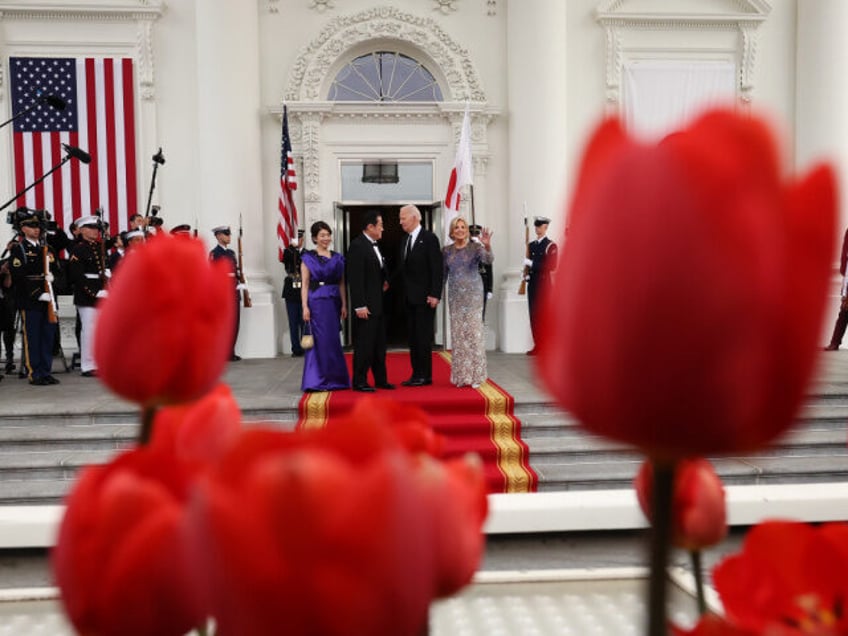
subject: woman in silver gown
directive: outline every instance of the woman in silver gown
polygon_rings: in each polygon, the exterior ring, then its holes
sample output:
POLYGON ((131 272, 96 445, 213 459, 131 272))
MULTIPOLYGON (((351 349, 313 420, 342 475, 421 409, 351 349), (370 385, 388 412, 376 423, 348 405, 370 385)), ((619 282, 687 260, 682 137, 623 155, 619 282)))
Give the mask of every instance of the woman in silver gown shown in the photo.
POLYGON ((471 239, 467 222, 461 217, 455 217, 451 223, 449 236, 454 242, 443 248, 443 254, 447 284, 452 350, 451 381, 457 387, 469 386, 476 388, 487 379, 487 366, 483 322, 484 289, 479 267, 481 263, 491 264, 493 260, 491 249, 491 231, 487 228, 483 229, 479 242, 471 239))

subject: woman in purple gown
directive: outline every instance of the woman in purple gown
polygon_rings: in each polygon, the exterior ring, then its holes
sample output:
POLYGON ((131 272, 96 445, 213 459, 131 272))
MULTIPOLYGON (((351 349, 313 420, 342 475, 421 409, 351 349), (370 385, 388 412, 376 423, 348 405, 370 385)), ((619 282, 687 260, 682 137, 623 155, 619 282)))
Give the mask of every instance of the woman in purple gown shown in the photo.
POLYGON ((308 392, 350 389, 350 379, 341 344, 340 333, 340 320, 346 319, 347 313, 344 275, 345 265, 343 256, 330 250, 332 231, 327 223, 319 221, 311 225, 311 238, 317 249, 303 253, 301 264, 303 319, 308 324, 314 339, 314 346, 305 353, 301 390, 308 392))

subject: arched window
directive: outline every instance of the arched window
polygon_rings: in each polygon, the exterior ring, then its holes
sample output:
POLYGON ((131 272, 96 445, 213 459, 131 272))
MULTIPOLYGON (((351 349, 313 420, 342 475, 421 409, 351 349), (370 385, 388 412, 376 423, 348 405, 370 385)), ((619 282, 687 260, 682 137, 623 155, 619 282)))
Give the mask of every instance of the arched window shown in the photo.
POLYGON ((433 75, 420 63, 414 59, 398 52, 386 51, 377 51, 360 56, 345 65, 335 78, 329 92, 328 101, 398 102, 443 101, 442 92, 433 75))

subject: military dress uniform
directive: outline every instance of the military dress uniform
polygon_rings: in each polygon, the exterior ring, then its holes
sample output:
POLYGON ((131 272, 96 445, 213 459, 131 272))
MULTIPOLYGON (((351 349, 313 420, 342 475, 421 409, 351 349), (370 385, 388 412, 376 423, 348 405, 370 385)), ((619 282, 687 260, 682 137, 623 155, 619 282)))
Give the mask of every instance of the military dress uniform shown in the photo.
MULTIPOLYGON (((550 287, 553 273, 557 267, 558 250, 557 245, 546 235, 539 239, 536 239, 529 243, 528 248, 529 256, 525 263, 529 268, 527 279, 527 293, 530 324, 534 342, 534 348, 528 353, 535 353, 541 339, 541 329, 539 323, 539 300, 543 292, 550 287)), ((548 225, 551 220, 541 217, 537 217, 534 223, 548 225)))
POLYGON ((292 355, 296 357, 303 356, 304 352, 300 342, 303 330, 302 304, 301 293, 302 288, 300 272, 302 249, 291 243, 285 249, 283 253, 283 262, 286 275, 283 288, 282 295, 286 305, 292 350, 292 355))
MULTIPOLYGON (((236 273, 238 269, 238 263, 236 255, 234 251, 219 242, 210 252, 209 257, 210 260, 226 259, 230 264, 230 268, 229 275, 233 281, 234 291, 234 309, 235 313, 234 330, 232 338, 231 355, 230 360, 235 361, 242 359, 235 353, 235 348, 240 326, 240 308, 241 298, 239 281, 236 273)), ((216 237, 220 234, 230 235, 230 230, 229 226, 219 226, 213 229, 213 233, 216 237)))
MULTIPOLYGON (((493 275, 492 264, 485 263, 481 261, 478 266, 479 271, 483 285, 483 308, 482 317, 485 322, 487 301, 493 297, 493 275)), ((474 224, 468 227, 472 240, 479 242, 479 237, 482 232, 482 226, 478 224, 474 224)))
MULTIPOLYGON (((20 312, 24 335, 22 365, 31 384, 38 385, 57 384, 59 381, 51 375, 54 343, 58 329, 58 323, 49 320, 51 298, 45 288, 44 246, 38 242, 25 238, 11 248, 9 264, 12 277, 12 286, 17 308, 20 312)), ((52 247, 46 246, 49 273, 54 277, 58 274, 58 262, 52 247)))
MULTIPOLYGON (((106 298, 107 292, 105 288, 110 272, 106 266, 104 250, 101 245, 101 240, 91 240, 83 239, 76 243, 72 249, 69 261, 69 276, 74 289, 74 302, 78 311, 81 325, 80 342, 80 363, 82 375, 88 377, 96 375, 96 365, 93 352, 97 318, 97 307, 101 298, 106 298)), ((86 217, 78 222, 79 228, 95 226, 98 217, 86 217)))

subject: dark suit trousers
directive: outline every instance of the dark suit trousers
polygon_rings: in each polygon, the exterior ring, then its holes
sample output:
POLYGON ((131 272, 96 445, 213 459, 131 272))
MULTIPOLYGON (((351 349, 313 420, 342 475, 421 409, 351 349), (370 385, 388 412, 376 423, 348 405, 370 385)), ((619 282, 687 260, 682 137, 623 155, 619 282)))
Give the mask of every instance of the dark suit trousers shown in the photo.
POLYGON ((353 324, 354 349, 353 356, 353 374, 352 383, 354 387, 368 384, 367 374, 370 368, 373 374, 375 384, 379 386, 387 383, 386 358, 386 335, 384 317, 372 315, 366 320, 354 317, 353 324))
POLYGON ((406 309, 407 313, 407 322, 408 338, 412 371, 412 378, 432 380, 432 348, 434 329, 435 309, 426 304, 415 304, 407 303, 406 309))
POLYGON ((840 346, 848 325, 848 310, 840 310, 834 327, 830 343, 831 346, 838 347, 840 346))

